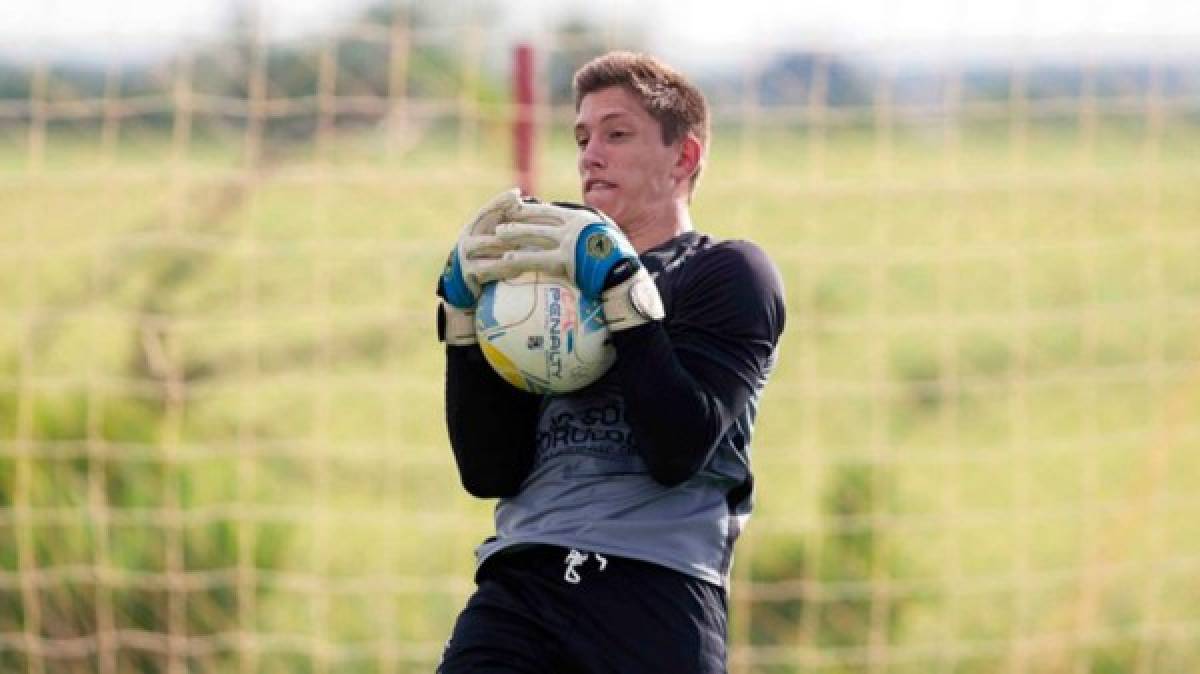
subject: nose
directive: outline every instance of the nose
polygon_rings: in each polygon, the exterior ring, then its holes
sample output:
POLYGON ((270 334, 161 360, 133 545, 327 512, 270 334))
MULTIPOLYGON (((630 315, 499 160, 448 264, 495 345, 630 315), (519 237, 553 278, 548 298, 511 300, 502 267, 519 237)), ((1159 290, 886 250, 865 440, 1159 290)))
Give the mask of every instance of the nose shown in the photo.
POLYGON ((599 143, 594 139, 589 139, 579 150, 579 161, 581 169, 604 168, 604 158, 599 143))

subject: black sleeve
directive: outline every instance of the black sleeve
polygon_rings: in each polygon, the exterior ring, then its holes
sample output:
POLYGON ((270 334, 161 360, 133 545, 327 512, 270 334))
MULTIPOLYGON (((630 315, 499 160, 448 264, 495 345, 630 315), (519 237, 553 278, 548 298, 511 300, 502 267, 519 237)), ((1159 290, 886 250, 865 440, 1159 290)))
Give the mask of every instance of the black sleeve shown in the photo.
POLYGON ((774 266, 760 249, 746 242, 726 242, 692 263, 693 271, 676 292, 666 323, 651 323, 612 335, 618 355, 616 366, 626 404, 626 413, 639 448, 654 480, 670 487, 688 480, 708 462, 716 445, 768 374, 775 348, 784 327, 785 314, 782 283, 774 266))
POLYGON ((479 346, 446 346, 447 365, 445 393, 446 421, 450 440, 462 484, 471 495, 481 498, 509 497, 517 494, 533 464, 535 453, 536 421, 542 397, 521 391, 504 381, 487 363, 479 346))

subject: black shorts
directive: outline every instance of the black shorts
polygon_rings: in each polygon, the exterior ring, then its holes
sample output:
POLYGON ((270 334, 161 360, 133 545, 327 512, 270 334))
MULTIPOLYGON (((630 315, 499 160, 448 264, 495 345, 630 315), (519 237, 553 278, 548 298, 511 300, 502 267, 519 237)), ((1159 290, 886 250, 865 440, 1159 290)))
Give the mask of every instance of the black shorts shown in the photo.
POLYGON ((541 545, 494 554, 477 573, 477 589, 458 618, 437 672, 441 674, 482 673, 609 674, 665 673, 714 674, 726 672, 727 604, 724 589, 675 571, 646 562, 550 546, 541 545))

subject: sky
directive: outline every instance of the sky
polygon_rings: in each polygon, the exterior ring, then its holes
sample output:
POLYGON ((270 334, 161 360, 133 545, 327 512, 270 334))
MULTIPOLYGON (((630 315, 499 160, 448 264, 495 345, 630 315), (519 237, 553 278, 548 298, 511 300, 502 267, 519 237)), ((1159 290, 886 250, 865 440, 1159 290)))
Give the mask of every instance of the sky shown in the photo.
MULTIPOLYGON (((1052 55, 1062 51, 1161 56, 1169 58, 1200 53, 1200 0, 809 0, 801 3, 776 0, 695 0, 685 3, 668 0, 523 0, 487 0, 499 10, 489 28, 506 39, 535 36, 570 15, 587 15, 616 30, 640 29, 658 54, 688 65, 743 60, 757 52, 797 46, 863 51, 911 58, 970 57, 1024 50, 1052 55)), ((214 35, 230 15, 233 0, 0 0, 0 55, 61 54, 87 58, 133 57, 169 49, 183 39, 214 35)), ((259 0, 271 35, 282 37, 314 32, 343 21, 366 4, 367 0, 259 0)), ((465 14, 479 2, 443 0, 433 5, 448 15, 465 14)))

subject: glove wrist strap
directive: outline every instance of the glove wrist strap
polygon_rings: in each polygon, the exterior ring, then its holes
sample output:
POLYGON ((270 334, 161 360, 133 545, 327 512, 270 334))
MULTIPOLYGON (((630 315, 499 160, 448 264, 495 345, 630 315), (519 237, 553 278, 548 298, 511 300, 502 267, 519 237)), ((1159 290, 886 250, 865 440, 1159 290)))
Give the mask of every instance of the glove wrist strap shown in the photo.
POLYGON ((464 309, 453 306, 443 300, 441 306, 444 323, 443 338, 447 345, 456 346, 469 346, 478 343, 475 328, 474 309, 464 309))
POLYGON ((654 281, 645 269, 639 269, 633 276, 602 293, 601 299, 607 325, 610 330, 616 332, 630 329, 649 322, 660 320, 665 316, 661 299, 654 281))

